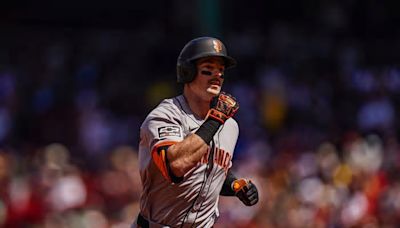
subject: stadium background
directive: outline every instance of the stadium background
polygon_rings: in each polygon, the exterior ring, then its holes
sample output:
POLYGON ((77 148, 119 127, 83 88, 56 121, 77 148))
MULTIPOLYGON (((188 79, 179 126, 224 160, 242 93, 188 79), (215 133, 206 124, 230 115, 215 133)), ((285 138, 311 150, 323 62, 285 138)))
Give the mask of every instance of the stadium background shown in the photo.
POLYGON ((400 70, 399 65, 399 14, 395 3, 390 1, 287 1, 229 1, 225 0, 183 1, 174 0, 141 2, 61 1, 44 4, 24 2, 0 3, 0 227, 128 227, 137 212, 140 189, 137 165, 137 149, 139 126, 146 115, 161 99, 176 95, 178 90, 175 73, 176 59, 183 45, 195 36, 217 36, 227 45, 229 54, 238 60, 238 66, 227 73, 225 89, 237 97, 241 105, 237 118, 241 130, 234 163, 237 175, 252 178, 259 188, 261 199, 256 207, 247 208, 235 199, 221 198, 221 216, 215 227, 395 227, 400 224, 399 139, 400 70))

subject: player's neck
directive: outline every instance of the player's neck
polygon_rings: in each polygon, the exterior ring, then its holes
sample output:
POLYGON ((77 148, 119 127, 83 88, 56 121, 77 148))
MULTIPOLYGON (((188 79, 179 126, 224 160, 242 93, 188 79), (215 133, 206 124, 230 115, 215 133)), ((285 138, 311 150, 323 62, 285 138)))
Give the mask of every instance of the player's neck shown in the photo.
POLYGON ((192 112, 199 117, 203 119, 205 118, 209 110, 209 102, 196 95, 196 94, 185 89, 183 94, 192 112))

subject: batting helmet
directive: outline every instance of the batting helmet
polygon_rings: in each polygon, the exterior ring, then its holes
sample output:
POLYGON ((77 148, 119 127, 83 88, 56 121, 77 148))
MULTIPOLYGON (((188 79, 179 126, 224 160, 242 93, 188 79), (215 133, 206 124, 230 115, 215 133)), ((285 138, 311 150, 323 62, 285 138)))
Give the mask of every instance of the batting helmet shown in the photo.
POLYGON ((197 72, 195 60, 205 57, 218 56, 223 57, 225 64, 225 69, 227 69, 236 66, 236 60, 231 57, 227 55, 227 51, 225 45, 219 40, 215 38, 209 37, 200 37, 192 40, 187 43, 182 50, 178 58, 177 63, 177 83, 188 83, 194 80, 197 72))

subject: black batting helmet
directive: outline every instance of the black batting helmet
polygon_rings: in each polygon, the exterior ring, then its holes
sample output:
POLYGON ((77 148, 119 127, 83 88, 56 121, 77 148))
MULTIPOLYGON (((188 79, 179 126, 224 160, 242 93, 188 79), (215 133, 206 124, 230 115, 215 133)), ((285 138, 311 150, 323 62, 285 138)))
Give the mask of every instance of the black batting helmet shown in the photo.
POLYGON ((236 66, 236 60, 231 57, 227 55, 227 51, 225 45, 219 40, 215 38, 211 37, 200 37, 192 40, 187 43, 182 50, 178 58, 177 63, 177 83, 187 83, 191 82, 195 78, 197 71, 195 63, 195 60, 205 57, 218 56, 223 57, 225 64, 225 69, 227 69, 236 66))

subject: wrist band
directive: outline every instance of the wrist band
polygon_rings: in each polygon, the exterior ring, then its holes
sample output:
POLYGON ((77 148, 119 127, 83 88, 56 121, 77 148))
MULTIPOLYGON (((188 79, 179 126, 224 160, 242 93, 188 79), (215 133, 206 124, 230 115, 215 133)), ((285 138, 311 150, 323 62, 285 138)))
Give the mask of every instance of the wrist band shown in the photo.
POLYGON ((208 118, 200 127, 195 133, 196 134, 203 139, 206 144, 209 144, 213 138, 214 134, 218 131, 219 128, 222 124, 219 122, 213 119, 208 118))

